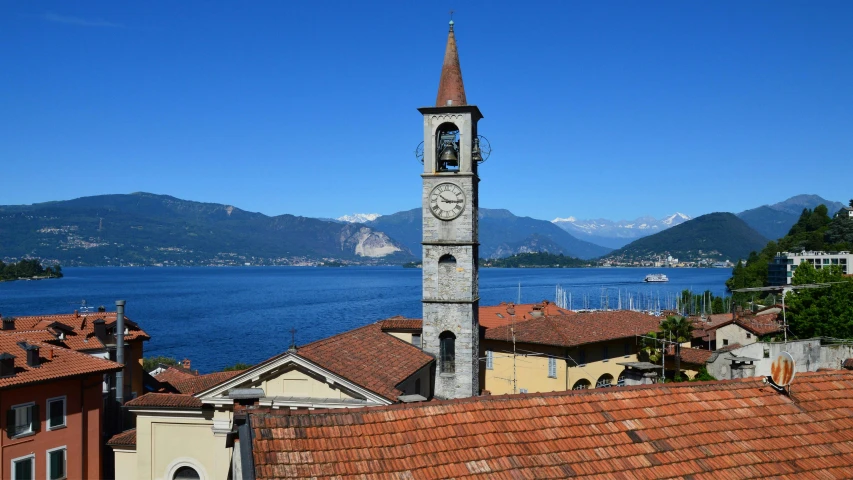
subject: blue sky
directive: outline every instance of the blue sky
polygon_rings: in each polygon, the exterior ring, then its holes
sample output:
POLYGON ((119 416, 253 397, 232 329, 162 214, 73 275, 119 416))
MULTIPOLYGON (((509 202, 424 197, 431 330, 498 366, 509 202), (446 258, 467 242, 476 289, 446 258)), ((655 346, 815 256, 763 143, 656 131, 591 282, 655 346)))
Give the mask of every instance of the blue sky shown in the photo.
POLYGON ((739 211, 807 192, 845 202, 853 196, 849 181, 853 149, 853 1, 594 2, 278 2, 15 2, 0 3, 0 177, 0 204, 32 203, 105 193, 156 192, 193 200, 224 203, 263 213, 331 217, 357 212, 391 213, 420 206, 420 166, 412 154, 422 135, 422 120, 416 108, 434 103, 446 39, 448 12, 452 4, 468 101, 479 106, 485 117, 479 128, 492 144, 493 156, 481 167, 481 206, 544 219, 565 216, 618 219, 680 211, 694 216, 713 211, 739 211))

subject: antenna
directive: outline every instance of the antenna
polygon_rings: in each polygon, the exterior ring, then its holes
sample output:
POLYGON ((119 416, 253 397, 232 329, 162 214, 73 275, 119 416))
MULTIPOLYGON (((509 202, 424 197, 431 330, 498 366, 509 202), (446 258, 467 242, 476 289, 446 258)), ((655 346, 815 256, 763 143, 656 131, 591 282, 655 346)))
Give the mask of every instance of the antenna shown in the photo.
POLYGON ((297 348, 295 340, 295 335, 297 331, 295 328, 291 328, 290 331, 292 338, 291 344, 288 350, 288 351, 293 352, 297 351, 297 348))
POLYGON ((521 304, 521 282, 519 282, 518 285, 517 301, 516 304, 519 305, 521 304))

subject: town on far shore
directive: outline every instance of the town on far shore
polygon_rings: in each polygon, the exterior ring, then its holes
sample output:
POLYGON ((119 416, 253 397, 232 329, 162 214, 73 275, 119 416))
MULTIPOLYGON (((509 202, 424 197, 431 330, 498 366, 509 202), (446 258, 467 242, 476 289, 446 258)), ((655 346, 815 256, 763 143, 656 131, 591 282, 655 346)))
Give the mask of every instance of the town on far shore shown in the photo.
MULTIPOLYGON (((849 241, 844 216, 809 210, 789 235, 738 263, 680 261, 670 255, 643 266, 733 266, 729 299, 685 291, 673 309, 572 310, 561 298, 480 306, 479 173, 488 152, 480 129, 484 114, 466 96, 454 26, 450 21, 435 102, 419 109, 423 122, 411 126, 425 133, 416 176, 421 177, 421 318, 388 315, 359 319, 360 327, 306 344, 282 345, 278 354, 256 364, 237 363, 219 372, 199 372, 190 359, 146 355, 146 319, 133 315, 133 304, 117 298, 114 305, 63 312, 34 311, 25 316, 0 316, 0 478, 242 480, 289 478, 731 478, 849 478, 853 462, 853 324, 853 284, 850 252, 830 249, 849 241)), ((38 267, 14 278, 61 275, 60 269, 38 267)), ((226 349, 242 327, 234 325, 213 348, 226 349)))

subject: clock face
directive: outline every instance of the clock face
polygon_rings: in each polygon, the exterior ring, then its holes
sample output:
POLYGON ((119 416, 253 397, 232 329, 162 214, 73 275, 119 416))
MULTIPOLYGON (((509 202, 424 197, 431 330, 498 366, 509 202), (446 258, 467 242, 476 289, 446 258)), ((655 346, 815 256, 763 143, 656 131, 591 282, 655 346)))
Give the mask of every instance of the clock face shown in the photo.
POLYGON ((456 218, 462 213, 466 201, 464 193, 458 185, 451 183, 441 183, 434 187, 429 196, 429 203, 430 209, 434 216, 442 220, 451 220, 456 218))

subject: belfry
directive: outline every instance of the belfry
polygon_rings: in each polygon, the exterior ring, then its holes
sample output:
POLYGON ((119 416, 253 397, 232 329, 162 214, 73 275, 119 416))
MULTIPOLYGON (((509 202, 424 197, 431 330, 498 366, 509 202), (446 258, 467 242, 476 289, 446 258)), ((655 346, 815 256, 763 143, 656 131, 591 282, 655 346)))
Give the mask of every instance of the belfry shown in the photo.
POLYGON ((478 269, 478 163, 482 161, 477 125, 482 116, 477 106, 467 104, 452 19, 451 19, 446 49, 435 106, 418 109, 424 118, 422 215, 423 229, 423 296, 423 350, 437 358, 434 387, 435 396, 444 399, 469 397, 480 394, 479 370, 478 269))

